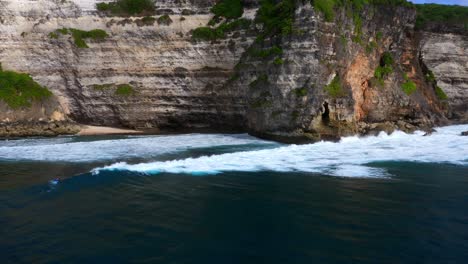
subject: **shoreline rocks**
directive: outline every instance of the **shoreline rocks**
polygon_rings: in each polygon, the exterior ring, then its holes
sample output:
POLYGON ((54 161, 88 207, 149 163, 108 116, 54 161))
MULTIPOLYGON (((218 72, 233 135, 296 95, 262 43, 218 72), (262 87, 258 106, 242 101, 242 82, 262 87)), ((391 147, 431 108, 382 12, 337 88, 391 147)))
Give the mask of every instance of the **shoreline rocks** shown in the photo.
POLYGON ((40 136, 51 137, 61 135, 72 135, 78 133, 81 129, 79 125, 73 122, 69 121, 55 121, 51 122, 43 121, 37 121, 35 122, 18 122, 0 123, 0 139, 14 138, 21 137, 29 137, 40 136))

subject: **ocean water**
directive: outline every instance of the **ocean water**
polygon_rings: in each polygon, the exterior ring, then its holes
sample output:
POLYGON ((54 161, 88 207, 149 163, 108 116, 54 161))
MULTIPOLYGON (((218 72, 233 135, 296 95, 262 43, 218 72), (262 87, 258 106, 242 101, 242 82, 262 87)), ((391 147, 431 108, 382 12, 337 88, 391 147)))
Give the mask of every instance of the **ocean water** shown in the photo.
POLYGON ((347 137, 338 142, 323 142, 305 145, 287 145, 258 139, 245 135, 197 134, 158 136, 70 137, 0 141, 0 258, 3 263, 352 263, 468 263, 468 138, 459 135, 468 129, 468 124, 438 128, 430 137, 419 131, 411 135, 398 132, 388 135, 383 133, 376 137, 347 137))

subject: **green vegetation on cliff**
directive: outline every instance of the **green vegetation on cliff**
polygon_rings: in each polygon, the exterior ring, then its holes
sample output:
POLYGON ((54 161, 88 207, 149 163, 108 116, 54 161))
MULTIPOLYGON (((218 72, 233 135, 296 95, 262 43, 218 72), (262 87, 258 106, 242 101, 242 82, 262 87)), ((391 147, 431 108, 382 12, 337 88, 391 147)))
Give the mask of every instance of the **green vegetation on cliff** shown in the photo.
POLYGON ((311 0, 312 5, 313 3, 314 8, 318 10, 324 14, 325 20, 331 22, 335 18, 337 9, 343 7, 349 8, 353 11, 356 12, 360 11, 365 5, 373 4, 371 5, 380 5, 403 6, 411 6, 413 5, 405 0, 311 0))
POLYGON ((268 76, 265 74, 260 75, 257 79, 256 79, 249 84, 249 87, 252 88, 256 88, 258 85, 263 84, 267 84, 268 82, 268 76))
POLYGON ((214 16, 220 17, 224 17, 229 19, 233 19, 241 17, 243 14, 243 7, 241 1, 242 0, 222 0, 216 4, 211 10, 211 12, 216 15, 214 16))
POLYGON ((263 36, 272 35, 287 35, 292 33, 293 29, 294 14, 296 6, 294 0, 284 0, 280 1, 270 0, 262 0, 260 3, 260 7, 257 13, 256 23, 263 25, 263 36))
POLYGON ((448 97, 444 91, 438 86, 436 86, 435 91, 437 98, 441 100, 447 100, 448 98, 448 97))
POLYGON ((49 35, 50 38, 58 39, 59 35, 60 34, 64 35, 71 34, 74 40, 75 45, 79 48, 88 48, 90 47, 86 44, 85 39, 92 39, 95 41, 101 41, 105 39, 108 35, 106 31, 98 29, 96 29, 89 31, 85 31, 77 29, 71 28, 69 29, 65 28, 61 28, 63 29, 58 29, 54 32, 51 32, 49 35))
POLYGON ((33 80, 30 75, 22 73, 18 73, 13 71, 3 71, 0 64, 0 100, 4 101, 9 107, 13 109, 17 109, 23 107, 29 107, 33 101, 39 101, 51 97, 52 93, 45 87, 43 87, 33 80))
POLYGON ((384 85, 384 80, 386 76, 393 72, 393 65, 394 61, 392 56, 390 53, 386 52, 382 55, 379 66, 375 69, 374 76, 377 80, 380 85, 384 85))
POLYGON ((295 95, 299 97, 302 97, 307 95, 308 91, 306 87, 301 87, 303 88, 298 88, 294 90, 293 90, 295 95))
POLYGON ((404 76, 405 81, 402 85, 401 87, 404 92, 408 95, 410 95, 414 93, 417 89, 417 85, 410 79, 409 78, 405 73, 404 76))
POLYGON ((120 16, 141 16, 146 15, 153 14, 155 10, 154 0, 118 0, 108 3, 96 3, 96 7, 99 11, 104 12, 111 15, 120 16))
POLYGON ((273 47, 266 49, 260 49, 262 50, 251 48, 248 50, 249 54, 253 57, 263 58, 267 58, 273 56, 278 56, 283 54, 283 51, 281 47, 274 45, 273 47))
POLYGON ((157 20, 158 24, 163 25, 169 25, 173 23, 173 22, 169 15, 165 14, 167 15, 160 16, 157 20))
POLYGON ((330 84, 326 86, 325 87, 324 89, 328 92, 329 96, 333 97, 334 98, 342 97, 346 95, 343 89, 342 88, 341 80, 339 76, 340 75, 336 75, 330 84))
POLYGON ((127 84, 124 84, 117 86, 117 90, 115 92, 116 95, 121 96, 129 96, 134 94, 135 92, 134 88, 131 85, 127 84))
POLYGON ((215 28, 209 27, 200 27, 193 30, 192 35, 192 39, 196 40, 200 40, 211 41, 224 38, 228 32, 240 29, 246 29, 250 26, 251 22, 250 20, 242 18, 229 22, 225 22, 215 28))
POLYGON ((442 22, 447 25, 460 24, 464 25, 465 29, 468 28, 468 7, 462 6, 450 5, 428 4, 421 5, 416 5, 417 13, 416 28, 423 28, 427 24, 433 22, 442 22))
POLYGON ((73 37, 76 46, 80 48, 89 48, 89 47, 84 40, 85 39, 92 39, 96 41, 101 41, 105 39, 108 35, 104 30, 96 29, 90 31, 86 31, 70 28, 72 29, 69 29, 73 37))

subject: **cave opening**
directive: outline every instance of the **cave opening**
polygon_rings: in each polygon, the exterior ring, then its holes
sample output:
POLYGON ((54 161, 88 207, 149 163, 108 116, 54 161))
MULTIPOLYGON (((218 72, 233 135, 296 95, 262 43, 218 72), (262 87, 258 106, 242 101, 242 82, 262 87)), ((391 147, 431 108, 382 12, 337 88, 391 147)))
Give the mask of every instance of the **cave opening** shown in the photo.
POLYGON ((329 105, 328 102, 324 102, 323 105, 322 121, 324 124, 328 124, 330 120, 329 115, 330 113, 328 105, 329 105))

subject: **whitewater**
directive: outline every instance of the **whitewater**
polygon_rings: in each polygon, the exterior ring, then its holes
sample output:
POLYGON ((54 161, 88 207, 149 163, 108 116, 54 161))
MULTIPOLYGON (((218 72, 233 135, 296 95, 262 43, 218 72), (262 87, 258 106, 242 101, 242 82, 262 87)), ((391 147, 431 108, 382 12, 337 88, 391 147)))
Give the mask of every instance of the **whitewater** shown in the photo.
POLYGON ((387 161, 434 163, 448 163, 463 166, 468 166, 468 137, 461 136, 461 132, 468 130, 468 125, 460 125, 437 128, 431 135, 424 136, 425 132, 419 131, 412 134, 408 134, 398 131, 389 135, 382 132, 378 136, 362 137, 346 137, 337 142, 321 142, 313 144, 280 146, 272 149, 246 151, 178 160, 163 161, 135 164, 128 164, 124 162, 115 163, 109 166, 94 169, 92 173, 97 174, 103 171, 132 171, 150 174, 167 173, 178 173, 198 175, 237 171, 242 172, 270 171, 279 172, 307 172, 346 177, 386 177, 390 176, 385 169, 372 167, 372 163, 387 161))
POLYGON ((445 163, 468 167, 468 138, 460 133, 468 130, 468 124, 436 128, 436 132, 425 137, 422 131, 408 134, 398 131, 389 135, 382 132, 378 136, 358 137, 344 137, 338 142, 321 142, 303 145, 287 145, 259 139, 245 134, 230 135, 226 134, 197 134, 150 136, 130 136, 110 138, 65 137, 55 138, 0 141, 0 162, 20 161, 78 163, 96 163, 98 167, 92 170, 93 175, 105 171, 129 171, 147 174, 172 173, 177 174, 210 175, 226 172, 257 172, 261 171, 284 172, 304 172, 346 177, 385 177, 392 176, 381 166, 376 166, 376 162, 400 162, 445 163), (196 156, 192 150, 203 149, 200 153, 209 153, 196 156), (174 154, 169 157, 165 154, 174 154))

